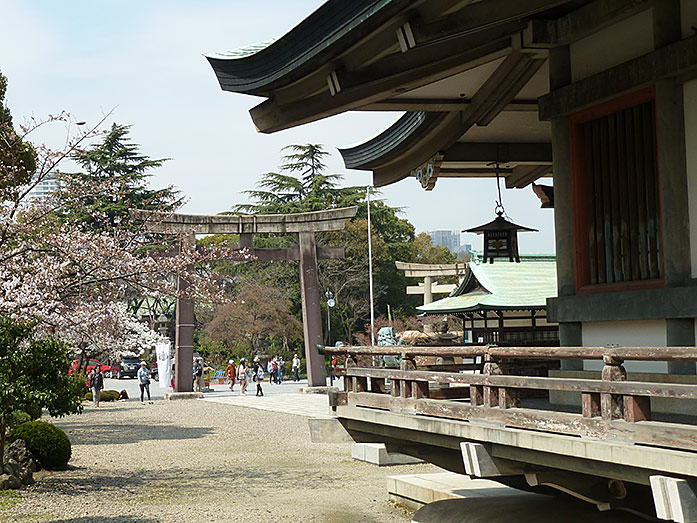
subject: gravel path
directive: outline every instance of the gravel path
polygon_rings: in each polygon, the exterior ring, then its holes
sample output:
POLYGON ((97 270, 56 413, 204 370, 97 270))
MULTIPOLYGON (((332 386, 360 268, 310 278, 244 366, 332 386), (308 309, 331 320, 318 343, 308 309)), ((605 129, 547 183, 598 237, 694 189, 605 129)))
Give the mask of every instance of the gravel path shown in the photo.
POLYGON ((159 522, 296 521, 300 522, 409 521, 411 514, 388 502, 385 486, 386 475, 439 471, 431 465, 399 466, 384 468, 350 460, 350 444, 318 444, 310 442, 307 417, 201 401, 168 402, 160 400, 148 406, 132 400, 127 402, 105 403, 98 409, 87 406, 83 414, 52 421, 68 433, 73 445, 73 456, 68 471, 41 473, 33 486, 14 495, 0 495, 0 521, 139 523, 159 522))

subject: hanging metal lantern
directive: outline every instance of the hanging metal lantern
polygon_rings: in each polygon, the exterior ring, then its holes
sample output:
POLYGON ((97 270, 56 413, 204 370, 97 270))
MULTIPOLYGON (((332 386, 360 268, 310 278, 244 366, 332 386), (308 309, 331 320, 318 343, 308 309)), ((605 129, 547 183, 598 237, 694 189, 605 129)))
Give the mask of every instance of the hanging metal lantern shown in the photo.
POLYGON ((511 222, 504 218, 505 212, 501 199, 501 193, 499 181, 499 165, 496 163, 496 174, 499 199, 496 203, 495 210, 497 216, 493 221, 473 228, 468 229, 461 231, 484 235, 483 257, 485 262, 493 263, 495 258, 508 258, 510 262, 520 263, 517 236, 517 231, 532 232, 537 232, 537 229, 528 228, 511 222))

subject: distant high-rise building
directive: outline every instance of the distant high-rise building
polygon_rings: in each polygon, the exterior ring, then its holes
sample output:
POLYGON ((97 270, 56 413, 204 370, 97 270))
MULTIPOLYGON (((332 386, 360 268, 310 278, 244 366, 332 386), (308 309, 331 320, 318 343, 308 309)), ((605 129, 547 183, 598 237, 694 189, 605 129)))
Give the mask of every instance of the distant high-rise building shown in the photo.
POLYGON ((27 198, 30 200, 36 200, 43 201, 52 193, 58 189, 59 183, 55 172, 50 172, 28 193, 27 198))
POLYGON ((437 230, 435 231, 427 231, 427 233, 431 238, 431 244, 442 246, 447 248, 452 252, 456 253, 462 250, 460 242, 460 232, 448 230, 437 230))

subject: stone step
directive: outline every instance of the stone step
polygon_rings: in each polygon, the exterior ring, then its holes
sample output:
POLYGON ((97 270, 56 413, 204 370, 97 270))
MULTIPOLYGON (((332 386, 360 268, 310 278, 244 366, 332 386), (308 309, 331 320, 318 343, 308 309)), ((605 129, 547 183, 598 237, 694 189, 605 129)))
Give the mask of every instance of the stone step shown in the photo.
POLYGON ((389 454, 384 443, 353 443, 351 450, 351 455, 353 459, 370 463, 380 466, 397 465, 422 463, 423 460, 402 454, 389 454))
POLYGON ((472 479, 468 476, 449 472, 431 473, 387 476, 387 488, 390 499, 394 502, 402 504, 414 509, 418 509, 426 504, 445 499, 490 498, 502 496, 521 495, 520 491, 493 481, 481 479, 472 479))

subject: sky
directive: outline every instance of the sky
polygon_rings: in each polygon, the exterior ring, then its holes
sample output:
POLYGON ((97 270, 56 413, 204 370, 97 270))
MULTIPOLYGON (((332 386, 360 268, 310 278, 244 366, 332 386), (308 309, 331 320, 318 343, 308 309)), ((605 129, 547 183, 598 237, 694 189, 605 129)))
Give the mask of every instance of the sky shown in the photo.
MULTIPOLYGON (((359 144, 381 132, 401 114, 378 112, 351 112, 270 135, 257 133, 247 111, 264 99, 222 91, 204 54, 248 45, 282 36, 321 4, 322 0, 197 0, 147 0, 0 0, 2 27, 0 34, 0 70, 8 79, 7 103, 17 124, 30 116, 40 117, 66 110, 78 120, 93 124, 109 113, 105 126, 113 122, 131 125, 131 137, 149 157, 171 159, 151 178, 152 187, 175 186, 189 199, 182 212, 215 214, 247 200, 242 191, 253 189, 262 173, 278 170, 283 146, 291 144, 320 143, 331 153, 326 163, 330 172, 343 174, 347 185, 371 184, 370 172, 346 170, 337 148, 359 144)), ((485 223, 494 218, 495 180, 439 179, 433 191, 425 192, 413 178, 409 178, 382 189, 382 196, 390 206, 400 207, 419 232, 439 229, 460 230, 485 223)), ((522 253, 554 253, 553 210, 541 208, 530 187, 503 191, 503 202, 512 221, 541 231, 518 235, 522 253)), ((35 138, 57 147, 65 137, 65 129, 56 126, 35 138)), ((466 234, 461 239, 479 251, 482 247, 481 236, 466 234)))

